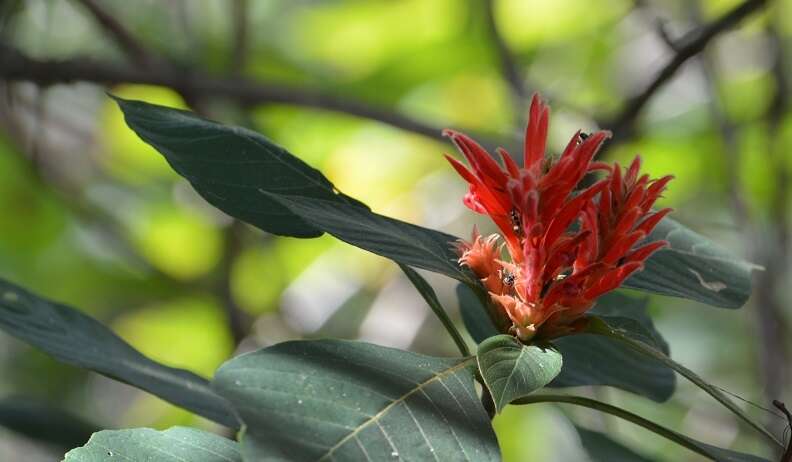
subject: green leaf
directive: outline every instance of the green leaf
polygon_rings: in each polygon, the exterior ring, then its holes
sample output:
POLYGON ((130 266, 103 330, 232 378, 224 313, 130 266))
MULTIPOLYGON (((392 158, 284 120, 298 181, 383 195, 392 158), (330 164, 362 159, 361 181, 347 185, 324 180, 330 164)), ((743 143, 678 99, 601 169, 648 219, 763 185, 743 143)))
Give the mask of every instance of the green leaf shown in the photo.
POLYGON ((70 307, 43 299, 0 278, 0 329, 44 351, 60 361, 79 367, 91 370, 149 392, 171 403, 229 427, 237 427, 238 423, 224 400, 212 391, 207 380, 189 371, 168 367, 153 361, 136 350, 99 322, 70 307))
POLYGON ((138 101, 132 101, 114 97, 124 114, 126 123, 146 142, 158 150, 166 159, 175 171, 190 181, 196 191, 210 203, 228 214, 274 234, 306 238, 320 236, 323 232, 290 211, 264 193, 296 195, 342 203, 365 209, 365 205, 337 191, 329 180, 317 170, 257 133, 240 127, 227 126, 201 118, 193 113, 138 101))
POLYGON ((623 286, 660 294, 686 298, 715 306, 727 308, 740 308, 751 294, 751 270, 757 267, 732 255, 726 250, 697 233, 669 218, 664 218, 647 238, 647 241, 668 240, 671 246, 654 254, 646 263, 645 269, 635 274, 626 281, 623 286))
MULTIPOLYGON (((676 389, 676 377, 672 369, 661 362, 625 347, 621 342, 597 335, 583 333, 556 339, 552 342, 563 358, 563 366, 559 375, 546 386, 553 388, 602 385, 615 387, 644 396, 659 402, 667 401, 676 389)), ((614 292, 600 298, 591 313, 606 316, 610 321, 619 323, 622 328, 628 330, 635 338, 641 338, 667 353, 669 347, 657 331, 647 313, 646 301, 614 292)), ((471 288, 461 283, 456 288, 463 320, 469 333, 479 343, 499 333, 471 288)))
POLYGON ((146 428, 118 430, 106 430, 94 434, 85 446, 75 449, 66 454, 64 462, 105 462, 109 460, 130 461, 186 462, 242 462, 237 443, 214 434, 190 428, 176 427, 163 431, 158 431, 146 428))
POLYGON ((653 462, 652 460, 640 455, 631 449, 612 439, 606 434, 575 426, 581 441, 582 445, 592 462, 653 462))
POLYGON ((287 342, 240 356, 224 364, 218 371, 213 382, 214 389, 230 400, 245 425, 241 449, 246 460, 290 461, 295 460, 447 460, 500 461, 498 444, 489 420, 476 394, 473 381, 474 358, 436 358, 365 343, 336 340, 287 342))
POLYGON ((67 450, 82 444, 89 439, 94 432, 99 431, 100 427, 77 416, 48 404, 36 401, 23 397, 13 397, 0 400, 0 425, 8 429, 25 436, 67 450))
POLYGON ((477 296, 473 289, 463 283, 459 283, 456 288, 456 292, 459 303, 460 312, 465 326, 469 333, 476 343, 480 343, 491 337, 500 333, 488 315, 486 309, 477 296))
POLYGON ((562 367, 562 356, 552 346, 525 345, 518 341, 515 337, 507 335, 497 335, 486 340, 479 345, 477 357, 479 369, 486 385, 490 391, 497 411, 501 411, 511 402, 516 399, 527 395, 547 385, 560 371, 562 367))
MULTIPOLYGON (((676 387, 676 376, 673 370, 663 363, 625 346, 622 342, 611 338, 585 333, 555 339, 553 343, 564 358, 564 366, 560 374, 549 386, 554 387, 565 387, 599 385, 612 386, 644 396, 659 402, 664 402, 672 396, 676 387)), ((643 341, 668 354, 668 345, 655 328, 647 313, 647 299, 638 299, 615 292, 607 294, 599 299, 591 314, 600 315, 610 323, 616 325, 633 338, 643 341)))
POLYGON ((331 234, 340 240, 403 264, 443 274, 461 281, 470 282, 472 277, 460 267, 452 244, 458 240, 453 236, 380 215, 365 209, 338 202, 292 196, 278 196, 267 194, 273 199, 304 219, 310 224, 331 234))
POLYGON ((540 395, 528 396, 520 399, 513 404, 525 405, 539 403, 565 403, 585 407, 613 415, 640 426, 711 460, 718 462, 770 462, 763 458, 716 447, 693 439, 662 426, 621 408, 599 401, 581 396, 561 395, 540 395))
POLYGON ((612 338, 621 341, 625 346, 643 354, 647 357, 661 362, 674 370, 707 393, 747 424, 760 433, 770 441, 782 448, 786 447, 777 438, 760 423, 754 420, 738 406, 719 388, 709 383, 689 369, 674 361, 661 351, 643 341, 628 334, 618 326, 610 326, 605 319, 594 318, 587 328, 588 332, 612 338))

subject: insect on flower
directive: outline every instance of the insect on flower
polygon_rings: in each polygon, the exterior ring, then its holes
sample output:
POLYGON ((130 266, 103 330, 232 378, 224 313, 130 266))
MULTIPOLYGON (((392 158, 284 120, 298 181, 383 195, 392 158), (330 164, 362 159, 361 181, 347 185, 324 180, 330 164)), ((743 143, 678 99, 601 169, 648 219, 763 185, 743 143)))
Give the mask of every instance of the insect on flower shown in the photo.
POLYGON ((473 271, 487 289, 497 315, 511 323, 507 330, 525 342, 537 337, 550 338, 575 332, 585 314, 602 294, 617 288, 632 274, 642 269, 645 261, 656 251, 668 244, 664 240, 640 244, 671 209, 653 211, 652 207, 673 177, 667 176, 655 180, 640 174, 641 159, 637 156, 628 168, 592 161, 595 155, 610 133, 601 130, 590 134, 576 132, 558 159, 546 155, 549 108, 537 94, 533 96, 525 135, 522 167, 502 148, 497 149, 502 164, 497 162, 486 150, 466 135, 450 130, 444 131, 467 161, 468 166, 446 154, 453 167, 470 186, 463 203, 475 212, 488 215, 501 232, 510 261, 502 261, 500 248, 496 248, 497 234, 483 239, 474 229, 473 241, 458 243, 459 262, 473 271), (597 171, 604 172, 606 177, 581 190, 576 190, 585 175, 597 171))

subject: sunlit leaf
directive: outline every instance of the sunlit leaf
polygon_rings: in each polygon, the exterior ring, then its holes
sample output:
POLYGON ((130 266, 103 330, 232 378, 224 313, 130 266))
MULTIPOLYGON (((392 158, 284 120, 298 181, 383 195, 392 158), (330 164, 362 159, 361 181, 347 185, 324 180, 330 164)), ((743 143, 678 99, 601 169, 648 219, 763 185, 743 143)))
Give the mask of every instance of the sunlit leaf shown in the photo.
POLYGON ((547 385, 560 371, 562 367, 562 357, 560 353, 550 346, 524 345, 514 337, 507 335, 497 335, 486 340, 479 345, 477 356, 477 360, 481 374, 492 395, 495 406, 498 412, 502 410, 513 400, 527 395, 547 385))
POLYGON ((220 368, 213 381, 214 389, 231 401, 246 427, 241 441, 244 458, 251 460, 447 460, 500 461, 498 444, 488 418, 476 394, 473 381, 474 358, 435 358, 365 343, 334 340, 286 342, 235 358, 220 368))
POLYGON ((150 360, 121 339, 110 330, 95 320, 70 307, 43 299, 15 285, 0 279, 0 329, 44 351, 59 360, 78 367, 89 369, 149 392, 169 402, 229 427, 236 427, 238 423, 228 410, 227 403, 213 392, 205 379, 189 371, 168 367, 150 360))
POLYGON ((73 450, 66 454, 64 462, 105 462, 110 460, 133 461, 184 462, 242 462, 237 443, 222 437, 200 430, 182 427, 175 427, 164 431, 158 431, 146 428, 118 430, 106 430, 94 434, 85 446, 73 450))

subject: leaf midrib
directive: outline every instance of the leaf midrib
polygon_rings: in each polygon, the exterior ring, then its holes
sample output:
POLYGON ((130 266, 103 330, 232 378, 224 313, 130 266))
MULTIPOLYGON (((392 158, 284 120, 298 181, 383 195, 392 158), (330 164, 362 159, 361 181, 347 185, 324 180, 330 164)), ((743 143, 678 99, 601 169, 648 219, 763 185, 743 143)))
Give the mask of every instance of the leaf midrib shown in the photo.
POLYGON ((378 423, 380 419, 386 415, 391 409, 405 401, 414 394, 420 391, 426 386, 432 383, 455 373, 461 369, 468 367, 471 362, 476 360, 476 356, 472 356, 465 359, 459 363, 439 373, 434 374, 428 379, 420 383, 408 392, 394 400, 377 413, 359 425, 352 431, 327 450, 327 452, 320 457, 316 462, 321 462, 326 460, 332 456, 333 452, 341 447, 357 435, 361 431, 369 425, 373 423, 378 423))

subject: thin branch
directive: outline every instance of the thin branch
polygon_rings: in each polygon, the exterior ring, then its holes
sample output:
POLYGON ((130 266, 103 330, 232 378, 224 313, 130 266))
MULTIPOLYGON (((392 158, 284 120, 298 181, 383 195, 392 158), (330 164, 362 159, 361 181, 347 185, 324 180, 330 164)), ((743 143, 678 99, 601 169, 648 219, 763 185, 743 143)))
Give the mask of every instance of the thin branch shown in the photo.
POLYGON ((703 27, 699 31, 683 44, 677 46, 677 50, 672 58, 643 90, 635 96, 629 99, 620 113, 607 125, 614 132, 614 142, 622 140, 629 137, 633 131, 636 120, 646 105, 658 90, 673 78, 686 61, 699 53, 719 34, 735 26, 748 16, 767 4, 768 0, 747 0, 742 3, 716 20, 703 27))
POLYGON ((74 0, 83 6, 92 16, 96 22, 118 45, 121 50, 132 60, 137 64, 149 67, 153 66, 157 60, 121 23, 94 0, 74 0))
POLYGON ((501 67, 501 71, 505 79, 509 84, 515 98, 519 104, 517 106, 522 110, 522 101, 526 100, 527 92, 519 68, 515 60, 513 55, 500 32, 496 21, 494 7, 495 0, 486 0, 484 5, 486 26, 496 51, 501 67))
POLYGON ((247 62, 249 47, 249 24, 247 16, 248 14, 248 4, 247 0, 233 0, 231 6, 232 12, 232 43, 231 64, 230 68, 233 74, 240 74, 247 62))
MULTIPOLYGON (((136 83, 169 87, 180 93, 231 100, 247 107, 263 103, 282 103, 339 112, 380 122, 404 130, 442 141, 441 127, 431 125, 392 111, 375 107, 359 102, 309 89, 300 89, 255 81, 240 77, 217 77, 197 71, 186 72, 167 68, 144 69, 87 59, 45 60, 32 59, 0 41, 0 80, 13 81, 29 81, 44 85, 81 81, 109 85, 120 83, 136 83)), ((477 135, 486 147, 503 144, 477 135)))

